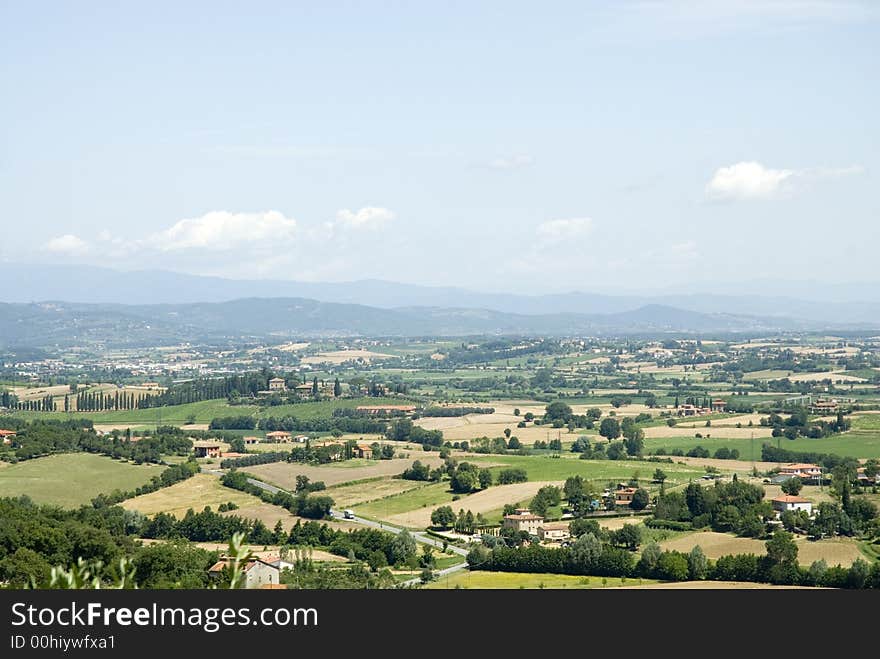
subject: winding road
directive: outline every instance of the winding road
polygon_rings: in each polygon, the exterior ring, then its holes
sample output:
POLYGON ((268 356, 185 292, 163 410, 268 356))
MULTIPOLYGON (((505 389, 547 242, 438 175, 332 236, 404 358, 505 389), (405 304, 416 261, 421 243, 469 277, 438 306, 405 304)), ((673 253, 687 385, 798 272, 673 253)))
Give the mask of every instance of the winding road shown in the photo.
MULTIPOLYGON (((330 515, 334 519, 347 521, 394 534, 398 534, 406 529, 356 516, 346 518, 341 511, 331 510, 330 515)), ((443 550, 443 542, 429 536, 423 532, 410 532, 415 541, 443 550)), ((247 478, 248 483, 272 493, 283 492, 291 493, 278 487, 253 478, 247 478)), ((467 568, 467 561, 436 572, 435 576, 442 577, 467 568)), ((451 544, 447 544, 446 551, 465 557, 469 551, 451 544)), ((405 587, 422 583, 419 577, 401 583, 398 587, 405 587)))

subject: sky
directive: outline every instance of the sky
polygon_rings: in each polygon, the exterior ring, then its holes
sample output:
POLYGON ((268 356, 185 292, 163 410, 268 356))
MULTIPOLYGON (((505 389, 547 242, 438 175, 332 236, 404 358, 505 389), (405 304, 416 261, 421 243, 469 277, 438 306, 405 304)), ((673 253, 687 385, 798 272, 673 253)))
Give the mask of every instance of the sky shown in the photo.
POLYGON ((0 1, 0 262, 94 264, 120 269, 154 268, 239 278, 345 281, 373 278, 502 292, 712 289, 714 284, 754 280, 878 281, 880 134, 880 3, 871 1, 761 0, 638 2, 247 2, 53 3, 0 1))

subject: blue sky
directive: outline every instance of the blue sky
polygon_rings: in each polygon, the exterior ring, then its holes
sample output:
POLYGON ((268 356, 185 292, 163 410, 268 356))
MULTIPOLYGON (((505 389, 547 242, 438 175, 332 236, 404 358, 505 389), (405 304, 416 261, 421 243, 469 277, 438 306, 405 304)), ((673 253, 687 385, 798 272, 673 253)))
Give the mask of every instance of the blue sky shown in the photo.
POLYGON ((755 279, 877 280, 880 12, 877 2, 807 0, 677 2, 214 3, 0 3, 0 213, 4 230, 0 260, 87 263, 125 269, 150 267, 234 277, 335 281, 370 278, 516 292, 673 288, 711 290, 713 283, 755 279))

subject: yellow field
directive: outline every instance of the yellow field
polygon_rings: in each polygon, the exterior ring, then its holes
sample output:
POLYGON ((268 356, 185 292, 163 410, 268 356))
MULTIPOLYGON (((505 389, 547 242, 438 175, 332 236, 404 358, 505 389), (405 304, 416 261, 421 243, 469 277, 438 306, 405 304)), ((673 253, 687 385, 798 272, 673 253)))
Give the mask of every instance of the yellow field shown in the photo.
POLYGON ((347 361, 361 359, 368 361, 392 358, 395 356, 366 350, 342 350, 335 351, 322 352, 315 355, 305 357, 301 360, 303 364, 318 364, 323 363, 340 364, 347 361))
POLYGON ((697 433, 714 438, 736 439, 763 438, 768 438, 772 436, 772 428, 758 426, 737 428, 716 426, 716 421, 712 421, 712 426, 705 428, 705 419, 701 421, 681 421, 675 427, 660 426, 645 428, 644 431, 646 439, 657 438, 682 437, 693 436, 697 433))
POLYGON ((337 484, 385 476, 399 475, 417 459, 433 468, 444 463, 435 453, 415 454, 409 459, 400 459, 376 461, 360 460, 353 460, 337 464, 316 466, 293 463, 273 463, 248 467, 247 472, 285 489, 291 490, 295 488, 297 475, 306 475, 313 481, 322 481, 329 487, 337 484))
POLYGON ((425 485, 419 482, 392 478, 386 478, 381 480, 371 480, 366 482, 329 488, 326 493, 334 499, 338 507, 344 508, 371 501, 387 496, 402 493, 425 485))
POLYGON ((165 488, 124 501, 120 505, 129 510, 137 510, 147 515, 151 515, 161 512, 169 513, 179 518, 184 516, 188 508, 192 508, 197 512, 210 505, 215 511, 221 503, 233 502, 241 507, 262 503, 259 499, 251 495, 221 485, 217 476, 210 474, 200 473, 190 478, 165 488))
MULTIPOLYGON (((697 532, 660 543, 660 548, 688 552, 695 546, 699 545, 708 558, 715 559, 726 554, 752 553, 760 556, 766 553, 765 541, 749 538, 742 538, 723 533, 711 532, 697 532)), ((830 567, 838 564, 848 567, 858 558, 864 558, 858 548, 856 541, 846 538, 835 538, 812 542, 801 536, 795 536, 799 551, 798 559, 801 564, 808 566, 815 561, 823 558, 830 567)))

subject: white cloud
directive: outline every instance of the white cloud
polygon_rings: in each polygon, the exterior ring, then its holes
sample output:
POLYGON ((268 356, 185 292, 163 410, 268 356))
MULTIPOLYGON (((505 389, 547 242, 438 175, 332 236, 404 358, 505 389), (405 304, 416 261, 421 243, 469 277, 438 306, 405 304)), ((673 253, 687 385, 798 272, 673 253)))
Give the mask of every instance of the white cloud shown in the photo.
POLYGON ((706 187, 706 194, 708 198, 718 200, 747 199, 766 199, 775 197, 782 193, 784 184, 796 173, 791 170, 781 170, 766 168, 760 163, 752 161, 739 163, 726 167, 722 167, 718 169, 706 187))
POLYGON ((167 229, 156 233, 141 241, 137 241, 139 246, 156 249, 164 252, 197 249, 215 251, 236 249, 242 246, 273 246, 290 242, 296 234, 297 224, 295 219, 286 217, 280 212, 271 210, 266 212, 248 213, 235 213, 224 211, 211 211, 199 217, 180 220, 167 229))
POLYGON ((85 254, 89 251, 89 244, 85 241, 74 235, 70 234, 66 234, 54 238, 48 241, 44 247, 48 251, 60 255, 77 256, 85 254))
POLYGON ((787 196, 794 192, 796 188, 802 188, 817 180, 842 178, 863 173, 864 167, 857 165, 839 168, 787 169, 774 169, 766 167, 758 162, 750 161, 719 168, 706 186, 705 193, 709 200, 753 200, 778 198, 787 196))
POLYGON ((587 234, 593 229, 593 219, 584 217, 582 218, 559 219, 544 222, 538 225, 536 229, 536 233, 540 238, 551 242, 579 237, 587 234))
POLYGON ((506 170, 515 169, 528 166, 532 164, 533 160, 531 156, 524 154, 520 154, 507 157, 498 157, 489 162, 489 167, 493 169, 506 170))
POLYGON ((395 214, 387 208, 377 207, 365 207, 356 211, 352 211, 348 209, 342 209, 337 212, 337 223, 356 229, 366 228, 367 229, 376 229, 384 226, 395 218, 395 214))

